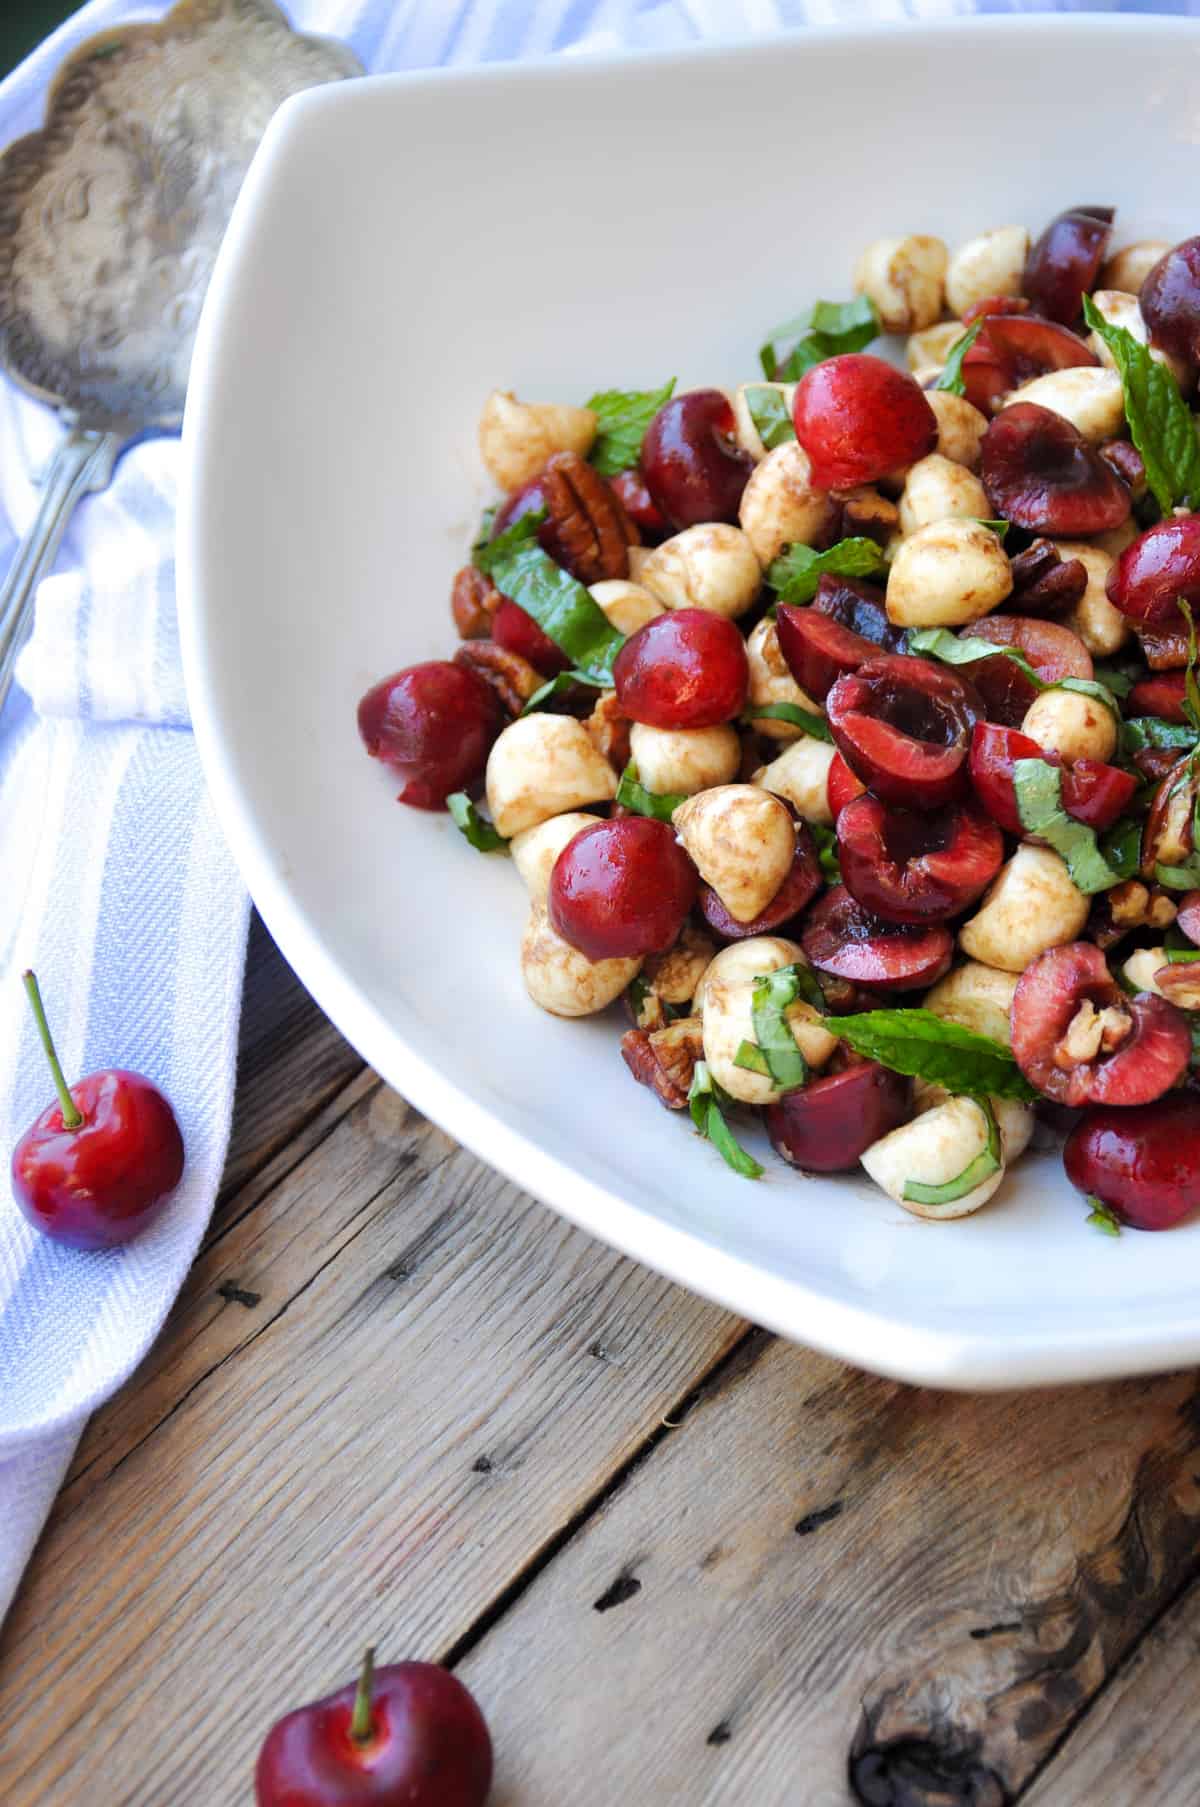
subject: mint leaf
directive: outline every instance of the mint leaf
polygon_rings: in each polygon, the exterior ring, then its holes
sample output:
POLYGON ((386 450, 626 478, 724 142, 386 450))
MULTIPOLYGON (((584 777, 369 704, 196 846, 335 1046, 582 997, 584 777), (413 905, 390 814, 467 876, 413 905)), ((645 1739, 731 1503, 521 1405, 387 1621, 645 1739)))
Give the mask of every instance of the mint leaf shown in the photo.
POLYGON ((935 387, 939 390, 963 396, 966 391, 962 373, 963 358, 978 336, 983 324, 983 317, 975 320, 951 349, 935 387))
POLYGON ((1180 502, 1193 509, 1200 505, 1200 445, 1194 420, 1169 369, 1151 356, 1149 348, 1139 343, 1126 329, 1108 323, 1088 295, 1083 298, 1085 320, 1110 349, 1122 381, 1125 411, 1133 442, 1142 457, 1148 483, 1164 517, 1180 502))
POLYGON ((957 1176, 941 1184, 933 1185, 909 1180, 905 1182, 902 1195, 904 1199, 934 1208, 961 1200, 1001 1169, 1003 1164, 1001 1137, 993 1109, 986 1096, 973 1096, 972 1100, 984 1115, 986 1131, 985 1148, 957 1176))
POLYGON ((712 1077, 706 1061, 697 1061, 688 1100, 693 1123, 700 1134, 710 1140, 730 1168, 742 1177, 756 1179, 762 1176, 764 1169, 735 1139, 724 1118, 722 1104, 730 1102, 712 1077))
POLYGON ((1098 842, 1101 857, 1117 875, 1120 881, 1137 875, 1141 862, 1142 823, 1140 819, 1131 817, 1121 819, 1102 835, 1098 842))
POLYGON ((765 384, 761 385, 747 385, 744 391, 747 408, 764 447, 767 451, 796 438, 791 415, 786 399, 778 387, 765 384))
POLYGON ((555 698, 575 688, 581 684, 602 689, 607 686, 607 675, 571 669, 548 680, 536 689, 522 707, 520 714, 524 716, 539 711, 555 698))
POLYGON ((1160 749, 1178 748, 1186 751, 1195 746, 1198 738, 1196 730, 1186 724, 1171 723, 1156 717, 1137 717, 1124 720, 1121 737, 1122 751, 1129 753, 1149 748, 1160 749))
POLYGON ((673 377, 657 391, 629 391, 611 390, 593 395, 585 405, 597 416, 597 435, 589 454, 589 461, 601 476, 611 477, 635 466, 638 462, 645 433, 654 416, 673 394, 676 381, 673 377))
POLYGON ((825 573, 854 578, 869 578, 883 575, 887 568, 882 548, 873 540, 866 537, 852 537, 840 541, 823 552, 798 543, 791 544, 768 568, 765 581, 778 594, 778 599, 790 605, 802 605, 811 601, 821 575, 825 573))
POLYGON ((620 779, 615 802, 634 814, 649 817, 669 823, 674 813, 686 799, 683 795, 652 793, 640 783, 636 762, 630 759, 620 779))
POLYGON ((504 547, 510 535, 536 517, 528 515, 493 542, 485 555, 493 582, 500 591, 523 608, 566 655, 576 669, 592 681, 611 683, 612 663, 624 642, 586 588, 552 560, 529 535, 504 547))
POLYGON ((771 330, 759 353, 762 370, 769 381, 795 382, 812 366, 830 357, 860 351, 877 337, 881 329, 877 309, 867 296, 860 296, 847 303, 817 302, 809 314, 796 317, 771 330), (793 340, 791 352, 781 360, 777 356, 776 345, 793 340))
POLYGON ((473 848, 481 852, 507 851, 509 844, 481 814, 465 792, 458 792, 448 795, 446 800, 447 808, 454 822, 473 848))
POLYGON ((800 729, 811 737, 831 743, 833 738, 826 719, 798 705, 786 702, 747 706, 741 718, 742 725, 751 726, 759 720, 771 720, 782 721, 800 729))
POLYGON ((1109 888, 1118 882, 1120 875, 1108 864, 1100 850, 1094 830, 1066 813, 1062 805, 1060 769, 1041 759, 1016 759, 1013 768, 1013 781, 1018 813, 1025 831, 1042 837, 1065 860, 1073 884, 1086 896, 1109 888))
POLYGON ((472 549, 473 563, 486 574, 492 575, 497 565, 507 560, 513 553, 534 540, 538 529, 546 519, 546 509, 537 509, 524 514, 494 539, 483 540, 482 533, 472 549))
POLYGON ((787 1020, 786 1010, 801 998, 802 992, 797 968, 793 965, 756 977, 752 994, 752 1022, 757 1044, 764 1057, 773 1085, 782 1091, 800 1088, 808 1082, 808 1067, 787 1020))
POLYGON ((1095 1195, 1086 1195, 1086 1202, 1091 1207, 1085 1222, 1112 1238, 1120 1235, 1122 1226, 1114 1212, 1095 1195))
POLYGON ((939 661, 952 665, 967 664, 998 655, 1011 659, 1040 691, 1049 687, 1038 675, 1026 657, 1017 647, 995 643, 978 636, 960 637, 947 628, 908 629, 904 646, 909 653, 933 657, 939 661))
POLYGON ((898 1008, 824 1019, 829 1032, 847 1041, 855 1051, 899 1073, 937 1083, 953 1094, 990 1095, 1027 1102, 1039 1095, 1020 1072, 1010 1051, 995 1041, 920 1008, 898 1008))

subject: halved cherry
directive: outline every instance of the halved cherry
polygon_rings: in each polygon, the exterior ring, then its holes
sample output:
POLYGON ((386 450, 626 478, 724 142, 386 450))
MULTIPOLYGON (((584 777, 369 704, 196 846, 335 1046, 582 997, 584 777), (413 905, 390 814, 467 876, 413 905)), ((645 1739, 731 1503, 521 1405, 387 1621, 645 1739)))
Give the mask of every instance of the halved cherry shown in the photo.
POLYGON ((846 627, 828 614, 780 603, 776 612, 776 623, 780 649, 796 681, 807 694, 823 701, 836 681, 877 656, 879 649, 872 641, 846 627))
POLYGON ((839 752, 834 755, 827 774, 827 802, 835 823, 842 809, 856 797, 865 794, 866 788, 847 764, 839 752))
POLYGON ((1034 314, 989 315, 963 359, 962 374, 966 399, 987 415, 994 412, 1010 392, 1041 375, 1060 369, 1098 365, 1098 360, 1084 341, 1065 327, 1035 315, 1034 314))
POLYGON ((1177 927, 1194 943, 1200 946, 1200 889, 1185 894, 1179 904, 1176 919, 1177 927))
POLYGON ((766 1128, 774 1149, 790 1164, 810 1172, 836 1172, 854 1169, 863 1152, 874 1142, 906 1121, 911 1112, 910 1082, 873 1062, 865 1061, 822 1076, 805 1086, 786 1093, 767 1111, 766 1128))
MULTIPOLYGON (((1017 804, 1012 771, 1017 760, 1039 759, 1058 767, 1058 756, 1046 755, 1034 739, 1015 730, 990 723, 979 723, 974 730, 970 756, 970 776, 977 796, 994 820, 1010 834, 1024 835, 1017 804)), ((1109 827, 1120 817, 1138 789, 1134 775, 1100 761, 1083 758, 1062 770, 1061 791, 1065 811, 1097 830, 1109 827)))
POLYGON ((793 400, 793 422, 797 439, 809 458, 814 483, 825 489, 851 489, 911 465, 935 449, 938 435, 937 418, 917 382, 879 357, 857 353, 836 356, 812 366, 798 382, 793 400))
POLYGON ((1004 408, 991 422, 981 441, 981 476, 992 507, 998 515, 1034 532, 1066 537, 1098 533, 1121 525, 1131 513, 1129 491, 1096 450, 1064 416, 1031 402, 1017 402, 1004 408))
POLYGON ((849 630, 889 652, 903 650, 905 630, 891 623, 887 615, 884 592, 875 585, 823 572, 819 579, 811 608, 820 614, 830 617, 849 630))
POLYGON ((1165 520, 1146 530, 1121 554, 1107 581, 1108 598, 1128 619, 1141 626, 1179 628, 1183 621, 1177 604, 1181 598, 1193 606, 1200 604, 1200 515, 1191 515, 1165 520))
POLYGON ((815 846, 806 824, 798 823, 796 833, 796 850, 791 868, 769 904, 750 922, 742 922, 733 917, 715 891, 708 884, 701 884, 698 897, 699 908, 709 926, 723 939, 731 941, 774 933, 804 909, 821 888, 824 882, 815 846))
POLYGON ((1184 709, 1186 674, 1184 670, 1174 670, 1141 680, 1132 687, 1124 705, 1128 716, 1151 716, 1181 725, 1187 720, 1184 709))
POLYGON ((972 637, 984 639, 994 644, 1014 647, 1022 653, 1043 683, 1056 684, 1069 677, 1091 679, 1094 674, 1092 658, 1079 636, 1061 624, 1018 615, 991 615, 972 625, 969 631, 972 637))
POLYGON ((1041 315, 1069 326, 1080 317, 1083 296, 1094 288, 1109 242, 1115 211, 1112 207, 1080 206, 1057 215, 1031 249, 1025 267, 1023 289, 1041 315))
POLYGON ((1040 692, 1037 683, 1025 673, 1015 660, 998 654, 981 658, 960 668, 981 700, 986 720, 1007 727, 1019 727, 1030 707, 1040 692))
POLYGON ((1148 1104, 1130 1109, 1100 1108, 1089 1111, 1072 1130, 1064 1149, 1064 1166, 1069 1179, 1081 1192, 1100 1198, 1123 1222, 1135 1228, 1154 1231, 1169 1228, 1189 1214, 1200 1200, 1200 1100, 1193 1091, 1172 1092, 1148 1104))
POLYGON ((857 776, 883 801, 920 809, 937 809, 964 789, 971 730, 984 711, 978 698, 958 676, 946 667, 916 658, 897 655, 879 655, 837 681, 826 697, 827 718, 838 749, 857 776))
POLYGON ((495 642, 506 650, 527 660, 542 676, 551 677, 570 668, 570 659, 544 632, 527 611, 506 595, 498 605, 492 618, 491 634, 495 642))
POLYGON ((1137 778, 1132 774, 1108 763, 1088 758, 1079 758, 1064 770, 1062 780, 1063 805, 1069 815, 1098 831, 1112 827, 1130 805, 1138 788, 1137 778))
POLYGON ((1145 992, 1130 1000, 1112 978, 1102 951, 1092 943, 1079 941, 1050 949, 1035 958, 1018 981, 1011 1010, 1013 1055, 1026 1078, 1049 1098, 1076 1108, 1090 1103, 1134 1106, 1150 1103, 1176 1084, 1187 1070, 1191 1053, 1191 1036, 1186 1015, 1164 999, 1145 992))
POLYGON ((1013 612, 1029 617, 1056 619, 1071 612, 1087 591, 1088 570, 1080 558, 1063 559, 1052 542, 1038 537, 1026 550, 1015 555, 1011 560, 1013 592, 1005 606, 1013 612))
POLYGON ((836 830, 841 871, 846 888, 865 909, 891 923, 921 923, 945 921, 971 904, 995 877, 1004 859, 1002 831, 976 802, 961 802, 934 814, 887 808, 869 793, 849 803, 838 816, 836 830))
POLYGON ((949 969, 954 951, 953 935, 941 924, 896 924, 880 919, 858 903, 844 885, 834 887, 812 907, 806 918, 800 940, 812 966, 862 986, 899 991, 929 988, 949 969))
POLYGON ((964 327, 971 325, 978 319, 990 317, 1019 315, 1030 312, 1030 301, 1025 297, 1005 296, 997 295, 985 297, 972 304, 963 312, 961 319, 964 327))

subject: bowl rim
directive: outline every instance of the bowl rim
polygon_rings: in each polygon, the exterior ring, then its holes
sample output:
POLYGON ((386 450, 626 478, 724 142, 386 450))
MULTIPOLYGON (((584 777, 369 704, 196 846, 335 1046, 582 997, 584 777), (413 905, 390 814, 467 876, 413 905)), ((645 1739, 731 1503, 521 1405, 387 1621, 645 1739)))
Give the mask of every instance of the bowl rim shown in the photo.
POLYGON ((967 37, 1024 36, 1039 40, 1200 40, 1200 21, 1173 15, 1042 13, 807 27, 753 39, 718 39, 669 51, 607 50, 576 57, 548 56, 521 62, 371 75, 306 91, 285 101, 270 123, 239 194, 210 282, 196 337, 182 434, 184 459, 177 527, 177 593, 182 657, 194 732, 215 813, 256 907, 280 950, 320 1007, 381 1077, 480 1159, 596 1238, 723 1308, 837 1358, 913 1384, 985 1390, 1152 1372, 1200 1359, 1200 1313, 1060 1332, 923 1328, 883 1309, 850 1304, 722 1250, 592 1180, 508 1125, 411 1045, 342 969, 309 920, 265 838, 220 731, 220 699, 205 645, 204 471, 217 452, 207 402, 242 256, 294 142, 330 112, 352 111, 423 87, 471 88, 610 77, 617 80, 630 65, 675 69, 703 61, 749 62, 799 46, 816 57, 869 47, 882 55, 895 40, 918 38, 931 50, 967 37))

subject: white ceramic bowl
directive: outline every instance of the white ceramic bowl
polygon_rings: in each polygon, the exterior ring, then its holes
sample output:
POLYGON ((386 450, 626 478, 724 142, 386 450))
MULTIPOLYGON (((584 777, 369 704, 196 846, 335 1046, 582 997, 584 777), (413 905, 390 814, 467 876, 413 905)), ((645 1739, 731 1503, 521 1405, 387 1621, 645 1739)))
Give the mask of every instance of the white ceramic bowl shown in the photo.
POLYGON ((454 650, 448 591, 488 492, 473 445, 481 398, 495 385, 531 398, 580 400, 606 386, 727 384, 754 374, 763 331, 819 296, 846 298, 858 249, 880 234, 919 229, 955 241, 1009 220, 1040 226, 1071 202, 1116 202, 1121 237, 1180 237, 1200 226, 1200 29, 1183 19, 1036 16, 806 34, 751 48, 378 79, 310 92, 286 104, 271 127, 240 198, 203 316, 186 418, 187 476, 180 528, 180 592, 191 707, 216 806, 256 902, 287 957, 328 1014, 386 1079, 477 1153, 598 1237, 759 1322, 874 1370, 922 1383, 983 1388, 1148 1370, 1200 1357, 1200 1221, 1167 1235, 1097 1235, 1054 1155, 1024 1162, 985 1211, 963 1222, 923 1224, 858 1178, 808 1181, 770 1159, 765 1180, 745 1183, 625 1071, 617 1021, 559 1022, 527 1001, 517 966, 526 897, 507 860, 473 853, 448 821, 397 807, 385 774, 363 756, 354 721, 359 694, 388 670, 454 650))

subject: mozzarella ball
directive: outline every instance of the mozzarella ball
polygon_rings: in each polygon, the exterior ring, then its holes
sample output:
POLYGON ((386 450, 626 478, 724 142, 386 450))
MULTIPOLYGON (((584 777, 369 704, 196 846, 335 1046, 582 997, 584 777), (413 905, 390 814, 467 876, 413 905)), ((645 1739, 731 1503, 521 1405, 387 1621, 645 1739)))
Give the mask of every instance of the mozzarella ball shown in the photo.
POLYGON ((498 833, 509 838, 566 811, 575 810, 585 803, 610 800, 615 797, 618 779, 611 766, 597 750, 581 722, 567 716, 538 713, 516 719, 499 736, 491 750, 486 769, 486 793, 489 810, 498 833))
POLYGON ((889 570, 886 601, 890 621, 903 626, 959 626, 975 621, 997 607, 1012 591, 1013 584, 1010 563, 996 534, 975 521, 944 520, 921 527, 901 542, 889 570))
POLYGON ((875 240, 859 257, 854 278, 855 292, 866 294, 876 307, 884 332, 908 333, 932 326, 942 312, 944 279, 948 258, 947 248, 940 239, 924 234, 875 240))
POLYGON ((1039 953, 1078 938, 1089 914, 1089 900, 1074 886, 1064 860, 1051 849, 1023 844, 1003 867, 984 896, 980 909, 959 931, 960 946, 974 961, 1019 975, 1039 953))
POLYGON ((962 337, 965 330, 960 320, 939 322, 909 336, 906 348, 906 360, 909 370, 914 373, 932 367, 943 367, 949 354, 962 337))
POLYGON ((735 430, 738 447, 760 463, 767 455, 768 449, 764 444, 752 413, 750 403, 752 398, 759 407, 766 398, 759 394, 752 396, 747 392, 773 391, 778 397, 790 423, 792 403, 796 385, 762 381, 738 386, 734 400, 735 430))
POLYGON ((756 770, 751 782, 790 803, 805 822, 827 827, 833 825, 833 815, 829 805, 827 791, 829 769, 836 754, 836 748, 831 744, 805 735, 787 747, 769 764, 756 770))
POLYGON ((923 1007, 941 1018, 958 1024, 1007 1046, 1011 1045, 1010 1010, 1019 975, 971 960, 950 972, 933 986, 923 1000, 923 1007))
POLYGON ((795 852, 795 832, 789 811, 778 798, 752 785, 732 783, 707 790, 681 804, 672 818, 678 839, 704 879, 738 922, 751 922, 773 898, 791 868, 795 852))
POLYGON ((1036 698, 1023 719, 1021 731, 1035 740, 1045 752, 1057 752, 1068 765, 1081 758, 1109 761, 1116 749, 1118 734, 1113 712, 1103 703, 1079 692, 1055 687, 1046 690, 1036 698))
MULTIPOLYGON (((1036 1119, 1030 1105, 992 1095, 989 1100, 1000 1133, 1005 1170, 1024 1153, 1031 1140, 1036 1119)), ((913 1080, 914 1115, 937 1107, 955 1096, 941 1085, 918 1078, 913 1080)))
POLYGON ((924 526, 951 518, 963 518, 976 521, 989 518, 990 505, 982 482, 962 465, 934 451, 909 468, 899 504, 899 524, 902 535, 909 536, 924 526))
MULTIPOLYGON (((693 1006, 701 1015, 705 1059, 714 1078, 734 1097, 745 1103, 768 1104, 780 1095, 769 1077, 736 1066, 736 1055, 743 1041, 755 1042, 752 1014, 755 978, 792 964, 808 965, 800 946, 782 937, 756 937, 727 945, 708 966, 693 1006)), ((813 1069, 825 1064, 837 1044, 836 1038, 825 1028, 817 1011, 800 999, 785 1010, 786 1020, 805 1059, 813 1069)))
POLYGON ((623 579, 614 579, 599 582, 590 586, 590 593, 614 628, 625 636, 630 636, 652 619, 667 612, 665 604, 640 584, 623 579))
POLYGON ((960 316, 976 302, 992 296, 1016 296, 1020 293, 1029 246, 1029 232, 1022 226, 1005 226, 988 231, 969 240, 955 251, 949 259, 945 280, 946 299, 951 309, 960 316))
POLYGON ((631 756, 636 765, 641 783, 654 794, 688 796, 726 784, 736 777, 741 759, 741 744, 736 730, 728 724, 699 729, 668 730, 634 722, 630 729, 631 756))
POLYGON ((558 856, 576 834, 602 819, 590 813, 569 811, 516 834, 511 840, 510 851, 518 874, 526 886, 532 904, 546 906, 551 873, 558 856))
POLYGON ((925 1111, 869 1147, 860 1159, 869 1176, 890 1196, 915 1215, 936 1220, 966 1216, 981 1207, 994 1194, 1004 1175, 1003 1165, 963 1197, 943 1205, 922 1204, 903 1197, 910 1182, 931 1186, 944 1185, 955 1179, 986 1150, 989 1128, 984 1112, 972 1098, 955 1096, 925 1111))
POLYGON ((554 453, 568 450, 585 457, 594 441, 597 428, 596 416, 590 409, 555 403, 522 403, 510 392, 494 391, 487 399, 478 425, 478 442, 484 464, 498 486, 505 491, 516 490, 536 476, 554 453))
POLYGON ((1086 440, 1095 445, 1121 435, 1124 425, 1124 405, 1121 381, 1115 370, 1096 367, 1074 367, 1050 372, 1026 383, 1010 394, 1009 402, 1029 402, 1046 408, 1069 421, 1086 440))
POLYGON ((591 962, 555 932, 544 909, 534 905, 521 944, 521 971, 530 998, 543 1010, 560 1017, 578 1017, 596 1013, 616 1000, 636 976, 642 962, 632 958, 617 958, 591 962))
POLYGON ((754 468, 743 492, 739 512, 739 521, 760 565, 765 569, 787 544, 818 545, 837 529, 838 508, 830 495, 813 484, 808 456, 794 439, 775 448, 754 468))
POLYGON ((704 523, 687 528, 648 552, 640 562, 636 580, 669 608, 697 608, 732 618, 741 615, 753 604, 761 586, 761 571, 749 539, 740 529, 724 523, 704 523))
POLYGON ((1085 542, 1056 540, 1053 544, 1064 562, 1077 559, 1083 564, 1087 573, 1087 589, 1064 620, 1064 625, 1076 633, 1093 656, 1108 657, 1119 651, 1131 638, 1132 630, 1125 616, 1107 598, 1106 583, 1116 560, 1098 547, 1085 542))
POLYGON ((1100 275, 1100 283, 1103 290, 1122 291, 1137 296, 1151 270, 1172 247, 1170 241, 1142 240, 1121 248, 1112 254, 1103 266, 1100 275))
POLYGON ((979 468, 981 439, 988 426, 987 417, 964 398, 949 391, 931 390, 925 395, 938 421, 938 441, 936 450, 944 457, 973 471, 979 468))
MULTIPOLYGON (((824 716, 823 707, 807 695, 794 679, 780 648, 776 623, 764 617, 755 627, 748 639, 746 649, 749 671, 747 707, 785 702, 796 705, 818 716, 824 716)), ((783 721, 761 718, 750 724, 764 737, 780 741, 792 741, 804 732, 801 728, 783 721)))
MULTIPOLYGON (((1091 297, 1093 304, 1108 323, 1126 330, 1141 345, 1150 346, 1150 334, 1136 295, 1113 288, 1097 290, 1091 297)), ((1158 347, 1150 347, 1151 357, 1171 370, 1179 383, 1185 383, 1189 373, 1186 365, 1158 347)), ((1103 366, 1115 371, 1116 367, 1114 355, 1099 332, 1092 331, 1086 341, 1103 366)))

